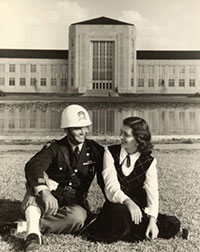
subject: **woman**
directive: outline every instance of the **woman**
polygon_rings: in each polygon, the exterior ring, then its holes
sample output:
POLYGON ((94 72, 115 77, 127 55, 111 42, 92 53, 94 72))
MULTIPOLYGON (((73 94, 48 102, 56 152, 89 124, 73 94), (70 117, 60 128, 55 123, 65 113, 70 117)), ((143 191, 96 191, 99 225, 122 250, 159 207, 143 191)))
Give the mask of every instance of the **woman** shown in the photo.
POLYGON ((129 117, 124 120, 120 135, 121 140, 121 144, 110 146, 105 148, 104 159, 104 167, 102 173, 105 185, 105 192, 107 199, 101 211, 96 220, 90 227, 88 231, 88 235, 92 240, 101 241, 109 243, 119 240, 134 241, 138 241, 146 239, 154 239, 158 237, 167 238, 173 237, 180 230, 180 222, 176 217, 158 214, 158 186, 156 164, 156 159, 151 156, 152 151, 151 134, 148 125, 144 119, 137 117, 129 117))

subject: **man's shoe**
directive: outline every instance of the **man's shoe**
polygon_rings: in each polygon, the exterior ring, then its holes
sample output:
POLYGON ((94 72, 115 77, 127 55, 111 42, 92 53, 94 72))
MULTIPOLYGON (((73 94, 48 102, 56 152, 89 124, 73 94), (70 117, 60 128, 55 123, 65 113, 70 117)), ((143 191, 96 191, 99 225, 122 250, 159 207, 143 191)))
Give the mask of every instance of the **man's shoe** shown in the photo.
POLYGON ((33 251, 39 249, 40 245, 41 245, 41 241, 40 241, 41 239, 38 234, 34 233, 31 233, 27 235, 25 242, 25 248, 24 246, 25 251, 33 251))
POLYGON ((182 228, 182 238, 185 239, 189 239, 189 230, 185 228, 182 228))
POLYGON ((0 234, 3 235, 10 233, 12 231, 16 230, 17 226, 17 222, 2 222, 4 223, 0 223, 0 234))

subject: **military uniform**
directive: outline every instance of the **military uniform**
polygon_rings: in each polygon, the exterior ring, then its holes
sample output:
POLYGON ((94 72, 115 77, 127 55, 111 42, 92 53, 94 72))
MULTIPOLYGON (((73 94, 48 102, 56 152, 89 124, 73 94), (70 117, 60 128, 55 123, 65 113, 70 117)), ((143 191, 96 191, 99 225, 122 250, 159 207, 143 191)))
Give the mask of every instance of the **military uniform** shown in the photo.
POLYGON ((29 191, 22 204, 24 211, 28 206, 36 204, 43 209, 43 204, 40 197, 33 195, 34 189, 40 186, 48 186, 48 179, 45 179, 44 173, 48 175, 48 178, 58 183, 58 187, 51 193, 58 199, 59 209, 55 216, 50 215, 46 215, 41 218, 41 231, 46 232, 61 233, 71 233, 72 229, 77 231, 79 228, 73 229, 73 222, 70 218, 70 213, 73 211, 78 211, 76 216, 81 216, 81 211, 79 212, 82 208, 82 219, 85 219, 89 211, 87 199, 88 190, 96 173, 98 183, 103 193, 104 187, 103 180, 101 175, 102 167, 103 147, 96 143, 95 141, 86 139, 82 147, 77 163, 75 167, 72 166, 72 150, 66 136, 59 140, 55 140, 45 146, 34 156, 28 162, 25 167, 25 172, 29 191), (75 210, 74 206, 77 206, 75 210))

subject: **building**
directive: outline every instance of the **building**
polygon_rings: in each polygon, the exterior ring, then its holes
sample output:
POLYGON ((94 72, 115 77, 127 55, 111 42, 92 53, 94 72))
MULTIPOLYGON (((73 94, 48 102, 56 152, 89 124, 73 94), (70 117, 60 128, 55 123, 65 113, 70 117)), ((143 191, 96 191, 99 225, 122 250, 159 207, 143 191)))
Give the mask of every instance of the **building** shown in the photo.
POLYGON ((22 50, 0 49, 0 89, 5 92, 20 93, 48 93, 52 92, 54 93, 67 92, 67 75, 68 67, 67 63, 68 51, 41 50, 22 50))
POLYGON ((98 18, 77 23, 71 25, 69 29, 69 50, 22 50, 0 49, 0 90, 11 93, 72 93, 96 95, 108 95, 110 92, 122 94, 134 93, 154 93, 179 94, 200 92, 200 51, 136 51, 136 30, 135 25, 104 17, 98 18))

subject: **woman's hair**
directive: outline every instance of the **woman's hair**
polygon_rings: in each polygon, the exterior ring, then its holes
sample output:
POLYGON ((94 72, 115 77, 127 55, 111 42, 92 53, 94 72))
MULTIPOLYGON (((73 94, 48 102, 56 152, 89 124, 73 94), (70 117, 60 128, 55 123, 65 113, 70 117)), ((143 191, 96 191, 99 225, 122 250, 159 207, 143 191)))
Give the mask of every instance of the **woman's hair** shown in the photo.
POLYGON ((151 135, 148 124, 147 124, 145 120, 139 117, 129 117, 123 120, 123 124, 126 126, 128 126, 132 129, 132 133, 135 139, 138 144, 138 151, 145 154, 151 154, 152 152, 153 146, 151 142, 151 135))

